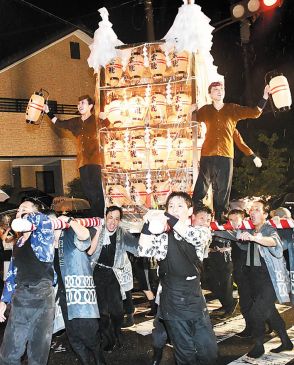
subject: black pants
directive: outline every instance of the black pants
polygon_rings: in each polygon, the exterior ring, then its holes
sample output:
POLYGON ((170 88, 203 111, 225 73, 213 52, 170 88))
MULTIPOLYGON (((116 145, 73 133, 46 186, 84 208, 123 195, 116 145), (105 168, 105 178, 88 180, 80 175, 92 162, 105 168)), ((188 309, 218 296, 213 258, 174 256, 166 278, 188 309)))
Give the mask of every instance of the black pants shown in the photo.
POLYGON ((90 204, 91 208, 91 212, 92 216, 96 216, 99 217, 104 218, 104 210, 105 206, 101 175, 101 165, 86 165, 79 168, 82 188, 90 204))
POLYGON ((126 298, 123 302, 123 305, 124 313, 128 315, 133 314, 135 310, 135 307, 133 303, 132 296, 132 290, 130 290, 125 292, 126 296, 126 298))
POLYGON ((26 287, 19 285, 14 294, 12 305, 8 321, 6 326, 0 351, 0 365, 20 365, 22 356, 27 348, 28 365, 46 365, 49 353, 53 328, 53 322, 55 310, 55 301, 52 283, 43 281, 34 286, 26 287))
POLYGON ((245 281, 243 284, 245 290, 248 295, 246 299, 248 303, 248 316, 252 330, 252 334, 256 341, 263 342, 265 331, 265 323, 268 321, 272 328, 274 330, 280 335, 285 332, 285 324, 275 306, 276 296, 267 268, 262 258, 261 257, 262 266, 256 267, 245 267, 244 273, 245 275, 245 281))
POLYGON ((201 292, 200 281, 198 277, 192 280, 188 280, 184 277, 174 276, 167 274, 161 276, 162 290, 160 298, 160 306, 161 314, 164 320, 168 335, 174 347, 176 361, 178 365, 211 365, 215 363, 217 356, 217 344, 206 306, 205 300, 201 292))
POLYGON ((112 269, 100 267, 96 264, 94 271, 93 276, 96 289, 97 300, 100 314, 100 330, 105 344, 113 342, 118 338, 121 332, 121 327, 123 320, 124 315, 123 308, 123 303, 120 290, 120 286, 114 273, 112 269))
POLYGON ((228 209, 232 182, 233 170, 233 159, 231 158, 220 156, 202 156, 200 160, 200 165, 199 174, 194 188, 193 197, 194 206, 198 206, 201 205, 202 201, 205 197, 211 184, 213 185, 214 195, 213 199, 214 203, 214 209, 217 216, 228 209))
POLYGON ((233 273, 233 278, 238 287, 239 301, 240 311, 243 316, 245 320, 246 326, 251 331, 251 327, 249 319, 249 315, 250 309, 252 305, 251 294, 251 290, 250 286, 248 282, 246 271, 246 263, 247 251, 239 249, 236 245, 237 244, 233 244, 232 249, 233 273))
POLYGON ((216 252, 210 252, 208 258, 204 260, 204 269, 206 272, 208 283, 209 288, 216 297, 221 303, 225 310, 225 311, 229 311, 232 307, 234 303, 233 292, 233 282, 232 278, 233 266, 230 260, 226 261, 224 253, 216 252))
POLYGON ((164 320, 161 317, 160 310, 160 306, 159 304, 157 313, 153 323, 154 327, 152 330, 152 343, 154 348, 162 348, 166 345, 168 338, 166 327, 164 320))
POLYGON ((191 320, 164 320, 170 338, 174 347, 177 365, 212 365, 216 363, 217 355, 217 346, 215 338, 208 314, 203 312, 203 315, 191 320))
POLYGON ((75 318, 68 321, 68 315, 65 292, 59 289, 58 294, 60 300, 59 303, 61 308, 65 326, 66 333, 68 337, 69 342, 73 350, 78 356, 80 360, 83 365, 88 365, 90 362, 90 354, 92 354, 95 360, 95 364, 98 365, 101 358, 100 339, 98 319, 96 318, 75 318))
POLYGON ((135 258, 134 264, 133 267, 134 274, 137 279, 139 283, 140 290, 149 291, 147 290, 152 291, 155 296, 157 291, 159 280, 157 273, 157 263, 154 263, 154 259, 152 258, 138 257, 140 258, 135 258))

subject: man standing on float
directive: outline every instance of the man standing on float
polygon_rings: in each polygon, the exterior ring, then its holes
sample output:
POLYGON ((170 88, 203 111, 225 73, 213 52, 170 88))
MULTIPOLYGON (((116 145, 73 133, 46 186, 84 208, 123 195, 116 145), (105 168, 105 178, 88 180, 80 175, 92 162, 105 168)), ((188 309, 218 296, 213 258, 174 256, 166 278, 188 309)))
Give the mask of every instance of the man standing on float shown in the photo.
POLYGON ((49 109, 47 105, 44 106, 44 111, 55 125, 59 128, 63 128, 68 130, 77 138, 77 163, 80 174, 82 187, 91 207, 91 215, 103 218, 104 216, 104 208, 105 204, 101 179, 101 168, 102 160, 97 132, 99 129, 96 122, 95 117, 92 113, 94 108, 94 100, 88 95, 84 95, 80 97, 77 105, 80 116, 63 121, 58 119, 49 109))
POLYGON ((263 98, 259 102, 257 106, 253 108, 230 103, 224 103, 223 101, 225 94, 224 85, 220 82, 212 82, 207 89, 213 103, 205 105, 198 110, 196 114, 196 121, 205 123, 207 129, 204 143, 202 147, 201 154, 199 174, 195 186, 193 194, 193 202, 195 207, 202 205, 202 200, 206 195, 210 184, 213 184, 214 191, 215 215, 216 219, 220 220, 223 214, 228 208, 232 182, 234 149, 233 144, 233 135, 239 120, 250 118, 258 118, 266 104, 269 93, 269 86, 265 86, 263 98))

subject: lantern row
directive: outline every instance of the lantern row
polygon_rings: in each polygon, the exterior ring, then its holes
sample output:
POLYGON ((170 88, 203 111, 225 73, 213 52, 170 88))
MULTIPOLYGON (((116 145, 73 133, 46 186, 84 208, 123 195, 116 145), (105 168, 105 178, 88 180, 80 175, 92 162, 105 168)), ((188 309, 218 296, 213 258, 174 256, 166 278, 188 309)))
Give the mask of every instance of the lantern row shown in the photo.
POLYGON ((109 138, 107 143, 104 144, 104 167, 109 170, 133 170, 156 169, 174 169, 186 167, 192 167, 193 157, 193 146, 191 129, 188 128, 182 133, 177 130, 172 131, 168 130, 158 135, 152 135, 152 130, 149 129, 131 134, 126 130, 122 139, 116 136, 109 138))
POLYGON ((112 59, 105 67, 105 84, 114 87, 138 84, 142 82, 143 75, 151 78, 150 82, 159 82, 165 77, 172 79, 180 80, 186 77, 189 61, 189 53, 184 51, 182 52, 164 52, 157 46, 156 48, 152 47, 147 48, 146 45, 143 47, 138 47, 133 49, 127 61, 119 57, 112 59))
POLYGON ((187 123, 190 119, 192 98, 189 92, 190 85, 171 85, 169 82, 166 87, 160 86, 154 87, 149 85, 133 92, 125 89, 114 92, 105 92, 106 104, 104 108, 103 118, 107 118, 111 128, 127 128, 139 126, 148 126, 157 127, 163 124, 180 124, 187 123))
POLYGON ((116 205, 126 207, 130 214, 130 209, 141 207, 141 209, 151 208, 157 208, 164 205, 168 195, 173 191, 185 191, 192 194, 192 184, 193 182, 192 169, 188 170, 186 168, 179 171, 160 171, 135 174, 127 173, 119 175, 115 174, 104 174, 106 201, 107 205, 116 205))

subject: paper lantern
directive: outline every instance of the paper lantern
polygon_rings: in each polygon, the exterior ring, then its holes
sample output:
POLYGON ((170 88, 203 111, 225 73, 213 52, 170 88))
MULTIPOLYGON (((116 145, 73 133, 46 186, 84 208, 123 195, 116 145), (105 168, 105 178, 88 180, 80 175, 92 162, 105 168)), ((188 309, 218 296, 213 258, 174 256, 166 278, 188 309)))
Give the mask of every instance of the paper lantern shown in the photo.
POLYGON ((164 53, 160 50, 156 50, 155 52, 151 54, 150 59, 149 65, 150 69, 150 73, 151 73, 153 78, 157 81, 161 80, 166 70, 166 59, 164 53))
POLYGON ((160 205, 164 205, 166 202, 167 198, 171 191, 170 185, 168 181, 159 180, 153 184, 152 191, 153 189, 152 196, 152 197, 156 206, 160 205))
POLYGON ((167 156, 167 142, 166 138, 162 137, 156 137, 152 139, 151 138, 150 148, 151 152, 150 161, 150 167, 153 169, 158 169, 163 167, 166 162, 167 156))
POLYGON ((108 202, 109 205, 115 205, 119 206, 128 205, 130 202, 126 189, 121 185, 117 184, 110 184, 106 186, 106 195, 108 202))
POLYGON ((26 113, 26 122, 31 124, 35 124, 38 120, 43 110, 44 104, 45 104, 45 100, 42 92, 40 91, 38 92, 34 92, 31 97, 27 106, 26 113))
POLYGON ((118 85, 120 80, 121 79, 123 70, 122 69, 122 63, 120 58, 118 57, 114 58, 105 66, 105 74, 106 84, 107 84, 114 87, 118 85))
POLYGON ((176 124, 183 123, 187 121, 185 117, 184 116, 180 116, 176 114, 171 114, 167 119, 167 124, 176 124))
POLYGON ((132 137, 130 141, 129 151, 130 153, 130 158, 132 165, 132 169, 137 170, 145 169, 147 168, 146 149, 145 140, 144 142, 144 137, 132 137))
POLYGON ((272 97, 274 104, 279 111, 285 111, 289 110, 292 103, 291 93, 290 90, 287 78, 283 75, 279 75, 279 76, 274 77, 270 80, 269 84, 271 92, 272 97))
POLYGON ((144 120, 146 115, 147 109, 147 107, 144 99, 140 96, 134 96, 128 99, 128 110, 130 119, 132 120, 133 126, 144 126, 144 120))
POLYGON ((131 199, 135 204, 140 206, 145 205, 147 196, 146 187, 144 183, 140 182, 132 183, 132 184, 130 188, 130 195, 131 199))
POLYGON ((186 192, 191 195, 192 191, 192 179, 186 177, 188 176, 183 176, 183 178, 179 178, 175 180, 173 180, 172 185, 171 187, 172 191, 182 191, 186 192))
POLYGON ((165 121, 166 117, 166 99, 164 95, 160 93, 155 93, 151 96, 150 109, 150 115, 152 119, 151 124, 152 125, 161 123, 165 121))
POLYGON ((104 162, 106 167, 113 168, 120 168, 124 169, 128 167, 128 163, 129 161, 126 157, 126 155, 123 141, 116 139, 114 139, 110 141, 104 146, 104 162))
POLYGON ((172 149, 167 162, 169 168, 175 169, 178 168, 191 167, 192 165, 192 140, 191 140, 187 138, 176 138, 172 143, 172 149))
POLYGON ((173 53, 171 58, 172 68, 173 72, 174 72, 177 79, 181 79, 185 77, 187 73, 188 64, 189 60, 189 56, 188 52, 184 51, 183 52, 175 53, 176 52, 173 53))
POLYGON ((122 101, 118 99, 115 99, 105 106, 105 110, 106 116, 111 124, 112 127, 122 127, 123 125, 124 116, 122 114, 122 101))
POLYGON ((129 76, 130 76, 131 80, 132 83, 135 84, 139 83, 144 71, 144 59, 142 55, 138 52, 133 52, 131 55, 127 68, 129 76))
POLYGON ((177 115, 180 117, 187 116, 189 113, 191 109, 191 97, 185 93, 184 92, 180 92, 176 94, 173 99, 173 113, 177 115))

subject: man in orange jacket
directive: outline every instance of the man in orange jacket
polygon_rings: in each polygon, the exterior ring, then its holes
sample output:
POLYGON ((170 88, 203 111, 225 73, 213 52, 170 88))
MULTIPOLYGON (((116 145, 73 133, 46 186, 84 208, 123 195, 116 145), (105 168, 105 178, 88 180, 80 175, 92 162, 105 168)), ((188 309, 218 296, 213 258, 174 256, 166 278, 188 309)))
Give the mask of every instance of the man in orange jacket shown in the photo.
POLYGON ((212 100, 212 104, 205 105, 198 110, 196 114, 196 121, 205 123, 207 129, 204 143, 202 147, 201 154, 199 174, 194 188, 193 197, 194 206, 202 205, 202 200, 207 193, 210 184, 213 184, 214 189, 215 215, 217 220, 221 220, 223 213, 228 209, 233 173, 233 160, 234 154, 233 141, 233 137, 238 121, 242 119, 251 118, 258 118, 261 114, 269 96, 269 89, 268 84, 265 88, 263 97, 255 108, 229 103, 224 103, 223 101, 225 94, 224 87, 221 82, 215 82, 209 85, 208 91, 212 100))

